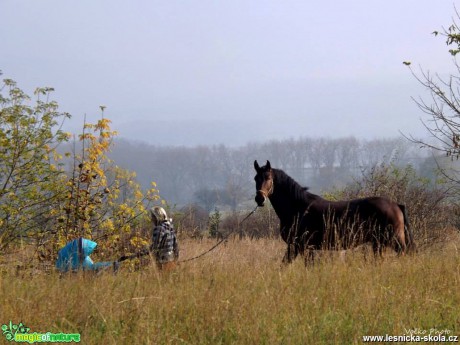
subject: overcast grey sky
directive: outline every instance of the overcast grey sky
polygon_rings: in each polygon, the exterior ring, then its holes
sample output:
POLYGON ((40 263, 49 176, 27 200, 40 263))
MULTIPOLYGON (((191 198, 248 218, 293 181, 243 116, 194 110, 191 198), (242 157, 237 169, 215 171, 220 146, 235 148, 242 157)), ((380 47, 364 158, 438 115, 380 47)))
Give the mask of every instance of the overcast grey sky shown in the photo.
POLYGON ((434 37, 431 32, 450 25, 455 12, 453 0, 427 0, 273 1, 228 1, 82 0, 76 1, 54 0, 0 0, 0 69, 6 77, 16 80, 20 87, 31 93, 36 86, 52 86, 61 109, 74 115, 66 128, 74 132, 80 130, 85 113, 89 122, 99 119, 99 105, 107 105, 106 115, 123 137, 146 141, 153 144, 176 145, 218 144, 241 145, 249 141, 313 136, 338 137, 352 135, 360 138, 395 137, 402 131, 417 135, 424 133, 419 120, 423 115, 410 98, 424 93, 402 62, 409 59, 415 68, 419 65, 434 72, 446 73, 454 68, 443 39, 434 37))

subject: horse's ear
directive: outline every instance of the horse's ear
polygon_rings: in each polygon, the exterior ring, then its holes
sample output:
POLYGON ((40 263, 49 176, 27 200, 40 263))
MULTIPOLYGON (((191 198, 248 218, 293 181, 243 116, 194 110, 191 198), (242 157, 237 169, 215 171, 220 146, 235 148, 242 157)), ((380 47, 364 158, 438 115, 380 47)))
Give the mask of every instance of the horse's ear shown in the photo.
POLYGON ((269 161, 267 159, 266 168, 266 169, 270 171, 271 169, 271 165, 269 161))
POLYGON ((260 167, 256 159, 254 162, 254 167, 257 172, 260 170, 260 167))

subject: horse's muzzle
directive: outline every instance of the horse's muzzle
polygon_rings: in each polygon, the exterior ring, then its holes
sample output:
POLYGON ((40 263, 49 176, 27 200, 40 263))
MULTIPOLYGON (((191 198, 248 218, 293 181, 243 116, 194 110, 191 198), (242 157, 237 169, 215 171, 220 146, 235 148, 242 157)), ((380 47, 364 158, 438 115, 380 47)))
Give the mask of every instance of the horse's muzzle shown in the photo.
POLYGON ((264 194, 260 191, 256 192, 255 201, 259 207, 263 207, 266 199, 264 194))

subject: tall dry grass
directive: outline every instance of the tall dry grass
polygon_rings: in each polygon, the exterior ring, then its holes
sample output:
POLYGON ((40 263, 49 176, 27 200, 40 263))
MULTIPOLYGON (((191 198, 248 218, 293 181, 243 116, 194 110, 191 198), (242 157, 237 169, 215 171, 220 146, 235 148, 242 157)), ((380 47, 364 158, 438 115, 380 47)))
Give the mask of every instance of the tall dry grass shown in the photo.
MULTIPOLYGON (((387 256, 382 262, 363 258, 359 251, 345 256, 326 255, 313 267, 305 268, 301 259, 284 268, 279 265, 285 246, 280 240, 232 240, 200 259, 183 264, 171 272, 159 273, 153 264, 131 273, 125 265, 117 275, 108 272, 98 275, 73 274, 63 277, 55 273, 46 274, 33 271, 3 271, 0 277, 0 323, 22 322, 36 332, 81 332, 82 344, 347 344, 362 343, 362 335, 401 335, 412 329, 446 329, 456 335, 460 335, 460 258, 454 240, 448 247, 401 258, 387 256)), ((182 241, 182 257, 186 259, 202 252, 215 243, 209 240, 197 241, 182 241)))

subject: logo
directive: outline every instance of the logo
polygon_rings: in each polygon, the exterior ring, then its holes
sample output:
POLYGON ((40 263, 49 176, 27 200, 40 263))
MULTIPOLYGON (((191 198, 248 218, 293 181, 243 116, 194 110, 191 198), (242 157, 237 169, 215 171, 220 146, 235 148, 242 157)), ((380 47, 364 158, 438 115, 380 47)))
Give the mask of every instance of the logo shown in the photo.
POLYGON ((53 343, 62 342, 80 342, 80 333, 50 333, 52 332, 41 333, 35 332, 31 333, 29 327, 27 327, 21 322, 18 324, 13 324, 10 319, 9 324, 4 324, 1 326, 1 330, 7 341, 21 342, 25 342, 31 344, 37 342, 49 342, 53 343))

